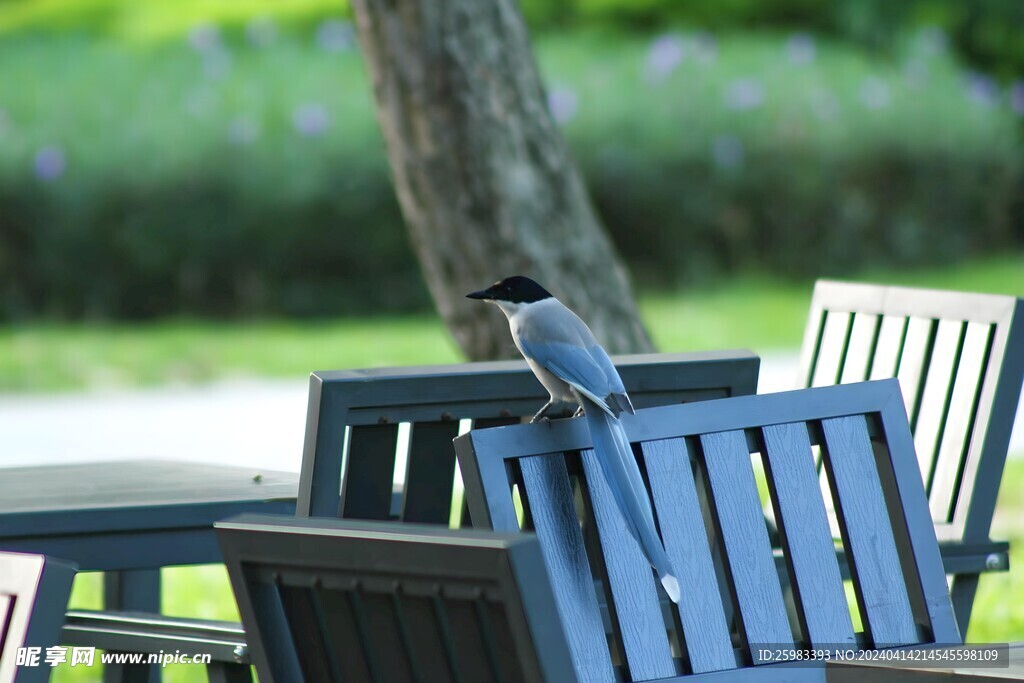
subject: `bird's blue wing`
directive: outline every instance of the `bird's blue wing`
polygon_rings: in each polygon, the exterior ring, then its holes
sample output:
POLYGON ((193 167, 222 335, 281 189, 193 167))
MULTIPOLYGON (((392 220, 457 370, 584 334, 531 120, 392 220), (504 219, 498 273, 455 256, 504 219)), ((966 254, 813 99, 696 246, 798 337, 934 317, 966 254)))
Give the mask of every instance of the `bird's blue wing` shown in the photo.
MULTIPOLYGON (((520 339, 522 354, 536 362, 560 379, 566 382, 596 403, 605 410, 611 412, 606 400, 607 396, 613 392, 613 386, 600 362, 594 358, 589 350, 564 342, 550 342, 544 343, 520 339)), ((617 373, 613 376, 618 379, 617 373)))

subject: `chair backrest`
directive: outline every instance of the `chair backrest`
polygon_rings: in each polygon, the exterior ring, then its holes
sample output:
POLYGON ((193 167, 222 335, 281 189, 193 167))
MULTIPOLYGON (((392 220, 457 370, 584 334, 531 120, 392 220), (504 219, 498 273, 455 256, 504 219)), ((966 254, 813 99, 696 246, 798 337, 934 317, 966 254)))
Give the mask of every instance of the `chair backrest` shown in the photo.
MULTIPOLYGON (((449 524, 455 475, 455 459, 451 441, 459 433, 461 420, 471 420, 474 428, 513 424, 533 415, 547 401, 547 394, 523 360, 452 365, 321 372, 311 375, 305 440, 296 515, 449 524), (401 423, 411 424, 404 475, 405 488, 396 494, 393 489, 401 423)), ((622 356, 614 359, 635 406, 642 407, 755 393, 760 359, 746 350, 717 352, 622 356)))
POLYGON ((75 570, 74 565, 40 555, 0 552, 0 681, 22 683, 48 681, 51 668, 45 661, 46 649, 58 644, 75 570), (22 666, 17 665, 19 648, 38 648, 34 652, 37 659, 22 666))
POLYGON ((660 586, 614 505, 593 451, 585 420, 563 420, 550 426, 526 425, 474 431, 455 440, 474 523, 501 531, 534 530, 539 540, 580 680, 616 681, 615 662, 625 662, 624 680, 642 681, 731 669, 773 661, 772 651, 794 648, 879 648, 924 643, 956 643, 960 640, 897 381, 875 382, 653 408, 622 419, 650 485, 656 518, 682 590, 681 602, 665 622, 659 604, 660 586), (838 509, 842 544, 863 631, 855 631, 824 500, 830 497, 838 509), (757 453, 763 462, 772 504, 780 524, 781 550, 772 552, 750 455, 757 453), (593 585, 595 575, 603 580, 613 636, 609 645, 593 585), (589 556, 578 516, 595 521, 601 557, 589 556), (794 622, 788 617, 779 574, 794 588, 794 622), (819 487, 816 460, 820 456, 829 479, 824 491, 819 487))
POLYGON ((900 380, 936 532, 940 540, 987 540, 1024 376, 1024 298, 819 280, 816 284, 802 347, 800 385, 818 386, 894 377, 900 380))
POLYGON ((393 683, 420 681, 508 682, 573 681, 568 649, 535 536, 397 524, 247 515, 217 524, 217 531, 261 683, 319 683, 323 681, 359 681, 393 683))

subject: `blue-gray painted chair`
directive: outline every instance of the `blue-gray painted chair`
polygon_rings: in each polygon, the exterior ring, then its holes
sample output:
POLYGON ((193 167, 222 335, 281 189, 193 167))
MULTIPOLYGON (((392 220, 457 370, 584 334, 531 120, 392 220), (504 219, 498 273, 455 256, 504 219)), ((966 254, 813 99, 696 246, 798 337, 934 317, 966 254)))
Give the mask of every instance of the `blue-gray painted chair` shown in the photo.
POLYGON ((533 531, 538 537, 578 679, 590 682, 669 680, 825 680, 823 666, 779 666, 772 653, 797 648, 879 648, 961 643, 898 382, 882 381, 646 409, 622 419, 650 488, 660 531, 682 587, 682 602, 664 616, 661 590, 646 559, 629 534, 602 477, 583 419, 473 431, 455 441, 474 525, 502 532, 533 531), (778 551, 771 547, 752 466, 752 453, 762 459, 782 541, 778 551), (836 554, 827 510, 837 509, 843 552, 836 554), (581 532, 581 519, 590 520, 600 548, 592 553, 581 532), (594 579, 599 578, 612 627, 607 638, 594 579), (795 618, 790 621, 783 597, 783 583, 794 586, 795 618), (844 575, 850 578, 856 599, 851 611, 844 588, 844 575), (828 487, 819 488, 818 459, 827 473, 828 487))
POLYGON ((572 683, 573 674, 566 642, 536 539, 530 536, 384 522, 244 516, 216 525, 261 683, 321 683, 327 681, 398 683, 463 681, 467 683, 572 683))

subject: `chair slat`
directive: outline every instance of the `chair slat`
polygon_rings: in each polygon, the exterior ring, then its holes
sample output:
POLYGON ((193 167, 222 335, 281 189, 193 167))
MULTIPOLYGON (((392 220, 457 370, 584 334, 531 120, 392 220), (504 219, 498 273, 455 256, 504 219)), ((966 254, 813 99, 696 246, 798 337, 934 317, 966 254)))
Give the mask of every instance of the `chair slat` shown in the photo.
POLYGON ((381 680, 402 683, 413 680, 411 667, 402 644, 402 636, 390 594, 363 591, 360 595, 365 618, 370 634, 381 676, 381 680))
POLYGON ((454 645, 458 672, 457 680, 463 683, 483 683, 500 680, 500 672, 494 670, 497 665, 496 654, 485 645, 483 625, 478 619, 473 601, 461 599, 448 599, 443 600, 454 645))
POLYGON ((367 659, 367 651, 369 644, 363 638, 366 634, 361 634, 353 616, 351 604, 347 593, 339 590, 320 590, 320 596, 323 607, 328 638, 334 643, 360 643, 358 647, 347 648, 342 656, 337 659, 342 681, 354 680, 361 681, 372 681, 370 665, 367 659))
POLYGON ((908 321, 897 374, 903 392, 905 405, 911 425, 915 425, 916 421, 925 372, 930 355, 934 322, 930 319, 910 317, 908 321))
POLYGON ((691 445, 683 439, 662 440, 642 443, 643 456, 649 476, 653 499, 667 552, 682 588, 678 611, 691 672, 699 673, 736 668, 736 662, 701 510, 692 469, 691 445))
POLYGON ((346 471, 342 479, 344 483, 341 498, 339 516, 352 519, 386 520, 390 518, 390 513, 398 435, 398 424, 351 426, 346 471))
POLYGON ((319 629, 319 622, 312 602, 314 598, 311 589, 292 586, 280 586, 281 601, 288 619, 298 655, 300 666, 307 681, 317 681, 333 680, 338 677, 332 672, 323 642, 324 633, 319 629))
POLYGON ((863 381, 867 379, 879 330, 880 317, 876 315, 863 313, 855 313, 852 328, 850 332, 846 355, 841 374, 841 383, 847 383, 863 381))
MULTIPOLYGON (((446 654, 444 644, 439 636, 433 600, 426 597, 404 595, 399 598, 399 610, 408 634, 408 641, 413 669, 417 671, 430 671, 440 679, 452 679, 452 674, 446 654)), ((342 678, 346 681, 351 679, 342 678)))
POLYGON ((583 538, 573 504, 572 488, 563 458, 559 455, 522 458, 520 464, 534 526, 552 585, 559 613, 562 618, 574 667, 580 680, 612 683, 616 680, 594 588, 593 579, 584 548, 583 538))
POLYGON ((743 430, 701 435, 701 442, 719 524, 747 641, 751 648, 751 657, 755 663, 760 663, 759 645, 793 646, 793 636, 789 623, 750 460, 750 455, 743 430))
POLYGON ((978 401, 991 347, 992 326, 988 324, 968 322, 949 407, 947 420, 933 474, 929 497, 933 520, 945 522, 951 520, 958 483, 970 445, 968 436, 973 432, 977 413, 978 401))
POLYGON ((816 357, 814 372, 811 383, 813 387, 837 384, 845 355, 852 317, 850 313, 839 311, 827 311, 821 340, 816 357))
POLYGON ((903 316, 885 315, 881 320, 869 376, 871 380, 892 378, 896 376, 905 335, 907 330, 907 318, 903 316))
POLYGON ((912 644, 919 641, 897 550, 865 419, 860 415, 822 420, 822 426, 826 447, 824 461, 834 495, 847 557, 850 563, 860 609, 875 647, 889 647, 912 644))
POLYGON ((419 422, 412 425, 401 517, 402 521, 411 522, 441 524, 447 525, 451 514, 452 492, 455 467, 455 456, 451 441, 458 435, 459 427, 457 420, 439 422, 419 422))
POLYGON ((582 453, 583 467, 594 513, 600 542, 628 667, 633 680, 646 680, 669 677, 676 673, 665 628, 652 569, 636 541, 630 533, 604 476, 596 452, 588 449, 582 453))
POLYGON ((923 479, 927 490, 929 485, 935 463, 938 446, 941 440, 948 413, 947 409, 952 391, 952 382, 960 354, 964 325, 959 321, 940 320, 938 324, 932 355, 921 399, 921 405, 914 433, 914 440, 923 479))
POLYGON ((767 456, 765 460, 773 502, 779 514, 778 521, 790 570, 795 579, 794 593, 797 603, 797 611, 804 634, 813 645, 854 645, 856 641, 824 503, 818 488, 818 477, 805 423, 790 423, 765 427, 763 431, 767 456))

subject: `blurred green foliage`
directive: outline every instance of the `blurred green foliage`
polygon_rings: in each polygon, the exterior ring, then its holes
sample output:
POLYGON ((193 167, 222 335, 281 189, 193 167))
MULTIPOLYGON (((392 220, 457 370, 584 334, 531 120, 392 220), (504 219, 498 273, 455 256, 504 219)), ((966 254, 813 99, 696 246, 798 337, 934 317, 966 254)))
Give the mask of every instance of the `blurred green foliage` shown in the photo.
MULTIPOLYGON (((428 304, 396 205, 368 86, 350 24, 334 19, 290 30, 262 16, 230 32, 204 23, 173 39, 142 43, 11 28, 0 44, 0 298, 0 318, 258 314, 312 315, 423 308, 428 304)), ((595 29, 542 35, 536 45, 551 99, 610 231, 642 284, 698 283, 751 266, 798 276, 840 274, 865 265, 940 263, 1021 242, 1021 225, 1010 222, 1021 196, 1020 126, 1004 98, 967 79, 952 56, 926 34, 913 34, 892 60, 807 35, 668 33, 651 38, 595 29)))
MULTIPOLYGON (((428 305, 400 218, 345 0, 17 0, 0 8, 0 297, 0 319, 275 314, 300 316, 424 308, 428 305)), ((523 0, 526 13, 541 31, 536 45, 552 103, 613 237, 643 285, 698 283, 751 267, 798 276, 848 272, 863 265, 940 263, 1022 242, 1022 181, 1020 115, 1024 114, 1024 80, 1007 93, 993 78, 963 71, 942 30, 908 30, 920 23, 957 29, 971 10, 975 27, 1015 10, 999 0, 972 3, 793 0, 678 3, 661 0, 523 0), (753 25, 802 26, 822 34, 735 31, 753 25), (838 34, 889 46, 882 53, 823 36, 838 34), (650 31, 668 22, 684 22, 720 32, 650 31)))

